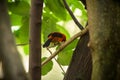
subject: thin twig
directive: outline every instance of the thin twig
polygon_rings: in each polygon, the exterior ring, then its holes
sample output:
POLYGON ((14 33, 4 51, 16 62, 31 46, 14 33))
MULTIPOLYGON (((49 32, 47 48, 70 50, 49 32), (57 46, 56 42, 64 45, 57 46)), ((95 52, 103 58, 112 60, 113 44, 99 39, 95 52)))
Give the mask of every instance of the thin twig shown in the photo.
POLYGON ((88 27, 87 27, 80 32, 76 34, 63 44, 60 46, 58 50, 57 50, 49 57, 44 61, 42 62, 41 66, 45 65, 47 63, 53 58, 62 50, 73 41, 77 38, 84 35, 88 30, 88 27))
MULTIPOLYGON (((61 69, 63 73, 64 75, 65 73, 65 71, 64 70, 55 57, 54 58, 55 60, 61 69)), ((52 52, 48 49, 50 48, 46 48, 50 53, 52 56, 52 52)))
POLYGON ((66 1, 67 0, 63 0, 64 5, 67 10, 75 23, 81 30, 85 29, 83 27, 76 18, 73 13, 70 9, 66 1))
POLYGON ((19 44, 16 44, 16 46, 24 46, 29 44, 27 43, 23 43, 19 44))

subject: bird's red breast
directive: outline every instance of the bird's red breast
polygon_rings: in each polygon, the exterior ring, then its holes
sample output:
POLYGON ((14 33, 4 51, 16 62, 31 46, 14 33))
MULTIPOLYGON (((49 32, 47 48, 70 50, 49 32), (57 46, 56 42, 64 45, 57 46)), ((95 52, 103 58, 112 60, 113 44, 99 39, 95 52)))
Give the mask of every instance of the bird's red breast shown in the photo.
POLYGON ((57 32, 52 32, 54 33, 50 33, 48 36, 48 39, 43 46, 44 47, 53 47, 60 44, 61 43, 66 41, 66 37, 63 33, 57 32))

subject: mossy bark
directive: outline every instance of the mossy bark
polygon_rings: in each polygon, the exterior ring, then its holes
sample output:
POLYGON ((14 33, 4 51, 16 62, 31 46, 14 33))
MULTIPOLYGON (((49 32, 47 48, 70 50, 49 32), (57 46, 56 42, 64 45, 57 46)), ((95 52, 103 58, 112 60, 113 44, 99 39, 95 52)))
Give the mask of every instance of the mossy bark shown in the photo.
MULTIPOLYGON (((88 18, 89 29, 90 37, 90 42, 89 42, 92 53, 93 64, 92 79, 93 80, 117 80, 118 77, 116 76, 120 76, 118 74, 118 61, 120 58, 120 25, 120 1, 116 0, 87 0, 88 18)), ((120 80, 119 78, 118 80, 120 80)))

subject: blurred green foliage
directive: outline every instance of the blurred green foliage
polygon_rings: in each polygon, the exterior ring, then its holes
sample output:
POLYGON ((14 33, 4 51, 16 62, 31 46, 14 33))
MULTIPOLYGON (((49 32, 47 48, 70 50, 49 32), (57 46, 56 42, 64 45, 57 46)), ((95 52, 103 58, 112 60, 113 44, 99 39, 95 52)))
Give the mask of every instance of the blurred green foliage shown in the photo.
MULTIPOLYGON (((44 0, 44 4, 43 11, 42 20, 41 43, 43 44, 47 39, 47 35, 52 32, 56 31, 64 33, 66 35, 67 39, 67 41, 70 37, 69 29, 66 29, 64 24, 71 20, 72 20, 69 14, 66 10, 63 4, 62 0, 44 0), (63 24, 61 25, 57 23, 59 22, 63 22, 63 24)), ((22 43, 20 44, 24 44, 29 43, 29 26, 30 8, 30 0, 8 0, 8 5, 9 13, 11 21, 11 25, 19 27, 17 30, 13 31, 14 36, 15 34, 16 44, 22 43)), ((72 56, 73 50, 74 50, 78 40, 77 39, 69 45, 61 52, 58 55, 57 61, 62 65, 68 65, 70 62, 72 56)), ((68 3, 70 8, 73 12, 77 9, 79 9, 82 13, 82 15, 78 17, 81 19, 81 23, 86 23, 87 19, 87 14, 86 9, 85 11, 83 4, 79 1, 81 0, 66 0, 68 3)), ((49 62, 46 66, 42 68, 42 74, 45 75, 52 69, 53 63, 54 62, 49 62)), ((28 55, 29 53, 29 46, 27 45, 25 46, 21 46, 23 49, 25 54, 28 55)), ((42 58, 42 62, 45 59, 47 58, 42 58)))
MULTIPOLYGON (((45 65, 42 67, 42 75, 46 75, 49 71, 51 71, 53 66, 53 62, 51 61, 49 62, 45 65)), ((42 60, 43 62, 46 58, 47 60, 47 57, 43 57, 42 60)))

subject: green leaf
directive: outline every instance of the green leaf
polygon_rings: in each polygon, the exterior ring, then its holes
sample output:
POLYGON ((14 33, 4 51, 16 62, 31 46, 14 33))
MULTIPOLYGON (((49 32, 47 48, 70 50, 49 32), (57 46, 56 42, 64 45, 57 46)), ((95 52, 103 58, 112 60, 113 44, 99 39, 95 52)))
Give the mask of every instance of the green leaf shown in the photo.
POLYGON ((61 32, 65 34, 68 40, 70 37, 70 36, 67 30, 63 27, 57 24, 58 20, 54 15, 47 13, 43 13, 43 17, 42 26, 42 37, 41 35, 42 39, 42 43, 46 41, 47 40, 47 36, 52 32, 61 32))
POLYGON ((75 48, 78 41, 77 39, 75 40, 70 44, 62 51, 58 54, 58 56, 57 60, 60 64, 64 66, 69 64, 70 63, 73 52, 74 47, 75 48))
POLYGON ((66 14, 67 14, 65 9, 63 5, 60 0, 46 0, 45 2, 46 8, 47 6, 50 10, 51 12, 52 10, 53 14, 63 20, 67 19, 66 18, 66 14))
POLYGON ((79 1, 74 1, 73 3, 72 1, 73 7, 78 8, 81 10, 85 10, 84 7, 84 5, 79 1))
POLYGON ((8 3, 8 5, 9 11, 10 11, 15 14, 23 16, 29 16, 29 12, 30 6, 27 2, 23 1, 18 2, 20 3, 16 3, 14 2, 8 3))
POLYGON ((19 34, 20 33, 18 29, 17 31, 14 31, 13 34, 15 38, 16 44, 19 44, 20 43, 19 34))
POLYGON ((25 1, 30 4, 31 4, 31 0, 22 0, 25 1))
POLYGON ((75 1, 75 2, 79 0, 66 0, 67 3, 70 4, 71 4, 75 1))
POLYGON ((75 48, 76 48, 77 42, 78 44, 78 39, 76 39, 66 47, 63 51, 72 50, 75 48))
POLYGON ((69 64, 70 63, 73 51, 71 50, 67 50, 69 51, 60 52, 58 55, 57 61, 62 65, 65 66, 69 64))
POLYGON ((66 35, 66 39, 69 39, 70 38, 70 34, 68 32, 64 27, 57 24, 56 27, 59 31, 60 32, 66 35))
POLYGON ((74 1, 72 5, 74 5, 72 7, 76 9, 77 8, 78 8, 82 11, 82 15, 85 15, 87 18, 87 11, 85 9, 84 5, 79 1, 74 1))
POLYGON ((17 15, 15 14, 11 14, 10 17, 12 26, 21 26, 21 24, 22 16, 17 15))
POLYGON ((19 30, 20 34, 19 32, 19 37, 20 41, 22 44, 30 42, 29 41, 29 18, 26 16, 22 18, 22 25, 19 30))
MULTIPOLYGON (((45 75, 52 70, 53 64, 53 62, 51 61, 49 62, 42 67, 42 75, 45 75)), ((43 60, 41 61, 43 61, 48 58, 46 57, 45 57, 41 59, 43 60)))
POLYGON ((26 46, 23 46, 24 53, 27 55, 29 55, 29 45, 24 45, 26 46))
POLYGON ((56 22, 58 21, 57 18, 55 18, 52 14, 46 13, 43 14, 42 28, 42 36, 43 40, 46 40, 42 42, 45 42, 47 39, 48 34, 50 34, 50 33, 55 31, 59 31, 56 27, 56 22))

